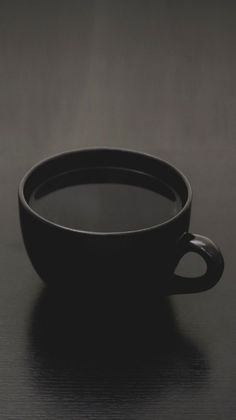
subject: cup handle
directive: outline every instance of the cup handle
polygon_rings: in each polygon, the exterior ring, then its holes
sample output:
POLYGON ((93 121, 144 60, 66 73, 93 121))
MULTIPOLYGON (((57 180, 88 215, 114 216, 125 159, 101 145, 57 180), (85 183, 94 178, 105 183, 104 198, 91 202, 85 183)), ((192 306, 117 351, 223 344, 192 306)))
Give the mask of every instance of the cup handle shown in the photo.
POLYGON ((205 274, 199 277, 189 278, 184 277, 174 274, 170 289, 170 294, 179 294, 200 292, 212 288, 220 279, 224 269, 224 260, 220 250, 209 238, 196 234, 185 233, 181 238, 178 246, 179 248, 178 262, 186 253, 191 252, 199 254, 205 261, 207 266, 207 270, 205 274))

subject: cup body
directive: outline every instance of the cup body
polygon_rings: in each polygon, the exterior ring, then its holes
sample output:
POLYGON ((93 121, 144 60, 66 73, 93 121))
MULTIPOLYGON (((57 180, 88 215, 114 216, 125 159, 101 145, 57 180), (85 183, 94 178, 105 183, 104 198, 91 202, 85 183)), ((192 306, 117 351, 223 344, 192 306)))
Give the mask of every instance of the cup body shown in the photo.
POLYGON ((79 290, 81 296, 110 297, 114 296, 118 299, 129 299, 133 298, 150 299, 150 297, 170 293, 171 278, 179 259, 178 244, 184 233, 188 232, 189 227, 192 195, 189 183, 185 176, 170 164, 151 156, 131 151, 116 149, 103 149, 80 150, 66 153, 47 159, 33 167, 25 176, 19 186, 19 201, 20 221, 25 247, 34 268, 39 275, 48 285, 60 287, 65 290, 79 290), (29 205, 29 196, 35 187, 52 176, 63 172, 75 169, 95 166, 114 167, 120 167, 143 172, 161 179, 168 183, 175 189, 181 197, 183 205, 180 211, 172 218, 161 224, 148 228, 125 232, 89 232, 63 227, 45 219, 34 211, 29 205))

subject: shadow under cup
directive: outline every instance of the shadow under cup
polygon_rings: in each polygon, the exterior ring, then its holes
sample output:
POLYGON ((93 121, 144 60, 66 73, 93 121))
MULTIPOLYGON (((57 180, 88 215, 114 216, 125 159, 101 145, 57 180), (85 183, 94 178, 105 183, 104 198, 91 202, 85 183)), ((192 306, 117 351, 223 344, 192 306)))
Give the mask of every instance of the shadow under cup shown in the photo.
POLYGON ((127 150, 113 149, 85 149, 61 154, 43 161, 32 168, 21 181, 19 189, 19 203, 21 227, 25 246, 31 261, 38 274, 47 284, 56 285, 66 291, 77 291, 81 299, 99 299, 104 301, 107 297, 124 302, 134 298, 143 301, 153 296, 177 293, 187 293, 205 290, 213 286, 219 279, 223 271, 223 258, 217 246, 210 240, 202 236, 188 233, 190 220, 192 193, 190 185, 185 176, 169 163, 151 156, 127 150), (199 278, 187 279, 174 274, 175 269, 182 256, 190 251, 200 254, 206 262, 207 272, 199 278))

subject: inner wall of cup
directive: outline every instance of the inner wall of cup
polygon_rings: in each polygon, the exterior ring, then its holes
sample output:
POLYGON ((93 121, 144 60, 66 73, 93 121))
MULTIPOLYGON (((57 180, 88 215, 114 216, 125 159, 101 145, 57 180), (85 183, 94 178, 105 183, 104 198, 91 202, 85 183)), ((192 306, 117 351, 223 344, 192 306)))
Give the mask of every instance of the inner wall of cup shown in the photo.
POLYGON ((29 199, 32 193, 38 186, 46 181, 50 178, 71 171, 83 169, 110 168, 125 169, 140 172, 156 178, 170 186, 180 196, 183 208, 187 200, 189 192, 186 184, 180 173, 171 166, 164 162, 153 157, 133 152, 119 150, 99 149, 86 150, 62 154, 46 160, 34 167, 26 179, 23 187, 25 200, 29 203, 29 199))

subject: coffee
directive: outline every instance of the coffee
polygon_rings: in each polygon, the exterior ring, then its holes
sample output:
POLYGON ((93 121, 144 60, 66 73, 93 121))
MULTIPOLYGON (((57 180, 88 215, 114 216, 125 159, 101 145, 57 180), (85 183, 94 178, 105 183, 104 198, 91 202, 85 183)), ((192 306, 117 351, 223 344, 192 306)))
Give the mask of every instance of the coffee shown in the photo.
POLYGON ((92 232, 118 232, 136 230, 149 227, 163 223, 177 214, 182 207, 182 200, 174 190, 162 181, 143 173, 130 170, 110 168, 92 168, 90 169, 78 170, 60 174, 49 179, 37 187, 30 195, 29 204, 38 214, 52 222, 69 228, 92 232))

